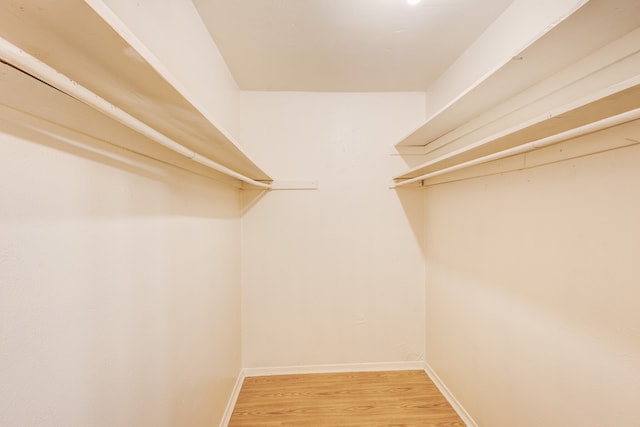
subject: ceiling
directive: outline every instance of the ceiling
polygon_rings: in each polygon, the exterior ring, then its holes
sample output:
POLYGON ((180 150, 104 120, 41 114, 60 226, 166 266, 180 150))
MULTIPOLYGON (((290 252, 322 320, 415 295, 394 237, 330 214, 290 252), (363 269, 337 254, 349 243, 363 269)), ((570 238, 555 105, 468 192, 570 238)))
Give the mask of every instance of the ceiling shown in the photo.
POLYGON ((422 0, 413 6, 405 0, 192 0, 241 89, 267 91, 423 91, 484 31, 509 4, 512 0, 422 0))

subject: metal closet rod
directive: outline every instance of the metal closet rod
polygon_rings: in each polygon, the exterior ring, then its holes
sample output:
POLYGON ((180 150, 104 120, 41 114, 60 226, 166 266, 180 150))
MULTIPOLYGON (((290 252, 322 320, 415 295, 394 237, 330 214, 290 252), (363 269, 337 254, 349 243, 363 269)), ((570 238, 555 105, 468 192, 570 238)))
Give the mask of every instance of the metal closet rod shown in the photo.
MULTIPOLYGON (((640 119, 640 107, 614 116, 609 117, 572 129, 518 146, 445 168, 432 172, 398 182, 394 186, 394 188, 410 184, 430 178, 480 164, 523 153, 555 144, 559 143, 563 141, 626 123, 631 121, 640 119)), ((444 160, 457 153, 441 156, 440 160, 444 160)))
POLYGON ((254 186, 266 189, 272 188, 269 184, 254 180, 199 154, 167 137, 94 93, 6 40, 0 36, 0 58, 12 65, 93 108, 159 144, 191 160, 231 177, 254 186))

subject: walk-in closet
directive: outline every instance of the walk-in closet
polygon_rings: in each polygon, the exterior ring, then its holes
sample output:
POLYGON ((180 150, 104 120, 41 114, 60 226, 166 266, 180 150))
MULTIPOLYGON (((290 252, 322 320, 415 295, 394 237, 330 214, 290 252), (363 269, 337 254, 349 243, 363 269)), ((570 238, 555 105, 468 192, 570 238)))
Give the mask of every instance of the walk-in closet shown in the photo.
POLYGON ((307 426, 632 427, 640 421, 640 0, 5 0, 0 3, 0 427, 190 427, 307 426))

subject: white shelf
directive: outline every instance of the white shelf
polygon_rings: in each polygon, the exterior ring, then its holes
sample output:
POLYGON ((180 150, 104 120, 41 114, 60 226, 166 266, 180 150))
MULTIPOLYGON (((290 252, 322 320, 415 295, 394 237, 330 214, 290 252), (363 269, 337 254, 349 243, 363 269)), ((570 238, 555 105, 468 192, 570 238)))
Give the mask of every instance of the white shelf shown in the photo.
POLYGON ((422 154, 426 154, 448 143, 447 134, 485 112, 509 99, 537 83, 561 71, 590 53, 615 40, 638 27, 640 20, 640 3, 634 0, 592 0, 522 51, 513 53, 513 59, 491 74, 478 81, 466 92, 432 115, 416 129, 395 145, 402 154, 403 147, 423 147, 422 154))
POLYGON ((0 36, 8 41, 156 131, 192 151, 239 174, 257 181, 269 181, 273 180, 255 164, 228 132, 197 108, 145 59, 138 52, 133 45, 124 39, 83 1, 64 2, 32 1, 28 2, 8 2, 0 7, 0 36))
POLYGON ((640 105, 640 2, 629 0, 592 0, 521 52, 514 54, 515 58, 430 118, 416 130, 396 145, 398 152, 422 156, 422 163, 394 178, 396 186, 415 184, 436 176, 528 151, 616 123, 633 120, 640 105))
POLYGON ((559 142, 578 135, 570 132, 575 129, 584 129, 585 133, 593 130, 587 125, 603 122, 602 128, 608 124, 604 121, 617 116, 625 118, 611 123, 619 124, 638 118, 636 113, 640 108, 640 76, 638 76, 553 110, 545 114, 489 136, 459 149, 452 151, 428 161, 395 178, 396 183, 400 185, 431 177, 437 174, 462 166, 479 164, 478 160, 488 161, 518 153, 517 147, 526 147, 527 151, 537 148, 535 142, 542 146, 551 142, 559 142), (634 114, 625 116, 629 111, 634 114))

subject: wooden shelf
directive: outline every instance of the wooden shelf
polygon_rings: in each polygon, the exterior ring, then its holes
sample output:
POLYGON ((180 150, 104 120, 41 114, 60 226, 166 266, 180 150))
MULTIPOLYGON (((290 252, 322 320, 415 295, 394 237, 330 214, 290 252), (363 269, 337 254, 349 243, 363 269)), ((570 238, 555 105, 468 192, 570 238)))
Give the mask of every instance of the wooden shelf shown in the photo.
POLYGON ((422 177, 426 177, 439 171, 499 153, 508 153, 508 150, 536 141, 562 134, 573 129, 577 129, 593 123, 625 113, 640 109, 640 75, 621 83, 614 85, 576 101, 553 110, 547 113, 482 139, 476 142, 428 161, 395 178, 397 183, 422 177))
POLYGON ((255 164, 228 132, 196 107, 138 53, 134 47, 124 39, 83 1, 50 2, 41 0, 26 2, 5 2, 0 7, 0 36, 165 136, 231 170, 257 181, 271 181, 271 177, 255 164))
POLYGON ((398 151, 422 156, 422 163, 394 178, 396 185, 406 185, 446 173, 537 148, 538 141, 555 141, 575 137, 573 130, 589 131, 589 124, 600 123, 604 126, 611 119, 622 114, 626 117, 635 117, 635 113, 626 114, 640 108, 640 3, 629 0, 592 0, 521 52, 515 53, 513 59, 434 115, 397 145, 398 151))
POLYGON ((222 182, 241 189, 241 184, 238 180, 204 166, 172 151, 81 102, 13 67, 0 62, 0 125, 4 133, 8 133, 64 151, 99 162, 117 166, 128 171, 133 171, 158 180, 166 179, 173 174, 165 168, 165 164, 222 182), (153 163, 146 162, 145 158, 155 159, 153 163))
POLYGON ((621 37, 638 27, 640 23, 640 3, 633 0, 592 0, 522 51, 513 53, 513 58, 492 74, 486 76, 467 91, 431 116, 420 126, 395 145, 402 154, 402 147, 423 147, 422 154, 426 154, 448 143, 447 134, 485 112, 509 99, 537 83, 561 71, 590 53, 621 37))

